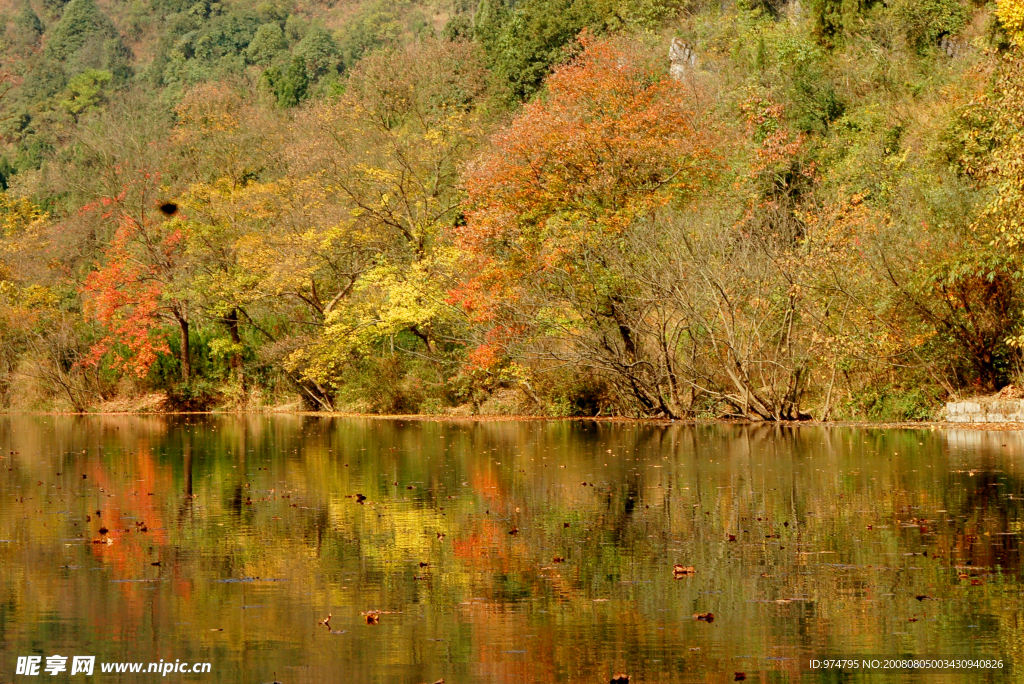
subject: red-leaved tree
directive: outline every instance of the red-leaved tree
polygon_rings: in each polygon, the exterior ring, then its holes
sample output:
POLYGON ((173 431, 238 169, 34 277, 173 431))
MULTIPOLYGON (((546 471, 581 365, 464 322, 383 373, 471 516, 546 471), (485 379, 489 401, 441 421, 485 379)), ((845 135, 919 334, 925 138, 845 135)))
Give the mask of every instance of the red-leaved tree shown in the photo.
POLYGON ((467 259, 466 272, 471 274, 452 294, 452 300, 467 309, 481 327, 479 345, 468 357, 477 364, 491 364, 532 351, 558 361, 573 360, 620 377, 649 412, 664 412, 656 389, 642 387, 643 355, 629 323, 632 284, 623 263, 630 258, 627 244, 650 226, 652 217, 674 202, 682 202, 707 185, 715 167, 711 132, 699 123, 699 93, 690 85, 669 78, 666 65, 642 45, 622 39, 599 40, 583 35, 581 55, 549 76, 544 94, 521 110, 509 127, 494 136, 488 149, 468 168, 465 183, 468 195, 465 226, 458 229, 457 240, 467 259))
MULTIPOLYGON (((138 178, 125 182, 120 193, 88 204, 81 209, 81 215, 98 214, 101 225, 113 226, 113 235, 103 253, 102 263, 88 275, 82 290, 88 308, 104 331, 104 336, 93 347, 86 363, 95 365, 109 353, 113 367, 141 378, 147 374, 160 353, 171 353, 161 324, 172 322, 180 332, 180 358, 182 378, 188 382, 191 372, 189 337, 189 308, 187 299, 180 295, 175 283, 185 268, 184 236, 181 222, 170 220, 157 208, 158 177, 140 171, 138 178)), ((166 205, 165 211, 173 213, 174 205, 166 205)))

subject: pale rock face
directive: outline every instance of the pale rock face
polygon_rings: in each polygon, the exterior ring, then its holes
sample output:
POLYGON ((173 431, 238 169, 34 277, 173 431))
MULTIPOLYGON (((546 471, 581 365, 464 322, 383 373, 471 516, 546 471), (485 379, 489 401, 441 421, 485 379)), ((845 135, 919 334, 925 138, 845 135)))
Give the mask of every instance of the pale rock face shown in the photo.
POLYGON ((669 51, 670 69, 670 76, 677 80, 682 80, 687 71, 696 67, 696 55, 692 47, 685 42, 681 38, 677 37, 672 40, 669 51))
POLYGON ((963 50, 963 47, 960 41, 945 33, 940 40, 939 47, 948 57, 953 58, 957 57, 963 50))
POLYGON ((980 400, 952 402, 946 403, 946 413, 945 418, 947 422, 962 423, 1024 423, 1024 400, 1012 399, 985 398, 980 400))
POLYGON ((786 12, 785 12, 790 22, 795 25, 803 19, 804 13, 800 0, 795 0, 787 5, 786 12))

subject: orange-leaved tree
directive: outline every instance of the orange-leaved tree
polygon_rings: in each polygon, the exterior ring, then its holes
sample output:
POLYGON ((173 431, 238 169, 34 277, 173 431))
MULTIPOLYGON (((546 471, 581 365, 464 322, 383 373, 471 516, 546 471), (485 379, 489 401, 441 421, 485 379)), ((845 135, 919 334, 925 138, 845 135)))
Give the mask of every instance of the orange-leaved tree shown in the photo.
POLYGON ((508 127, 494 136, 487 151, 468 168, 465 180, 467 194, 466 225, 458 229, 458 241, 467 257, 467 278, 452 294, 480 323, 479 345, 468 358, 479 365, 507 362, 530 353, 589 366, 623 384, 648 414, 675 414, 660 394, 658 372, 630 328, 633 304, 628 242, 652 227, 652 218, 673 203, 681 203, 708 184, 715 167, 711 130, 701 123, 700 92, 692 85, 671 79, 664 65, 641 43, 619 38, 597 40, 584 33, 578 58, 553 71, 540 98, 525 106, 508 127))
POLYGON ((112 197, 103 197, 82 207, 81 214, 98 213, 101 222, 112 224, 113 236, 105 250, 103 263, 87 276, 83 289, 88 309, 102 327, 104 334, 93 348, 86 362, 95 365, 107 354, 112 354, 112 366, 141 378, 147 374, 160 353, 170 354, 165 334, 160 328, 162 322, 172 322, 178 326, 181 335, 179 354, 182 378, 188 382, 191 372, 189 337, 189 306, 177 285, 185 263, 185 239, 180 222, 166 219, 165 213, 175 213, 177 209, 173 203, 165 204, 163 212, 157 208, 159 177, 151 173, 139 172, 138 177, 125 181, 120 193, 112 197))

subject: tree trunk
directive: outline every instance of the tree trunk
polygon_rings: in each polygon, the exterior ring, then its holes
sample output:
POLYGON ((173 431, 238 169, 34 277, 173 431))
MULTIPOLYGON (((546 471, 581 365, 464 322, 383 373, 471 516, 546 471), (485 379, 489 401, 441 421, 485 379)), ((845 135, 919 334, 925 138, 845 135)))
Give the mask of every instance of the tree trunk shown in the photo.
POLYGON ((187 383, 190 381, 191 372, 190 357, 189 324, 186 318, 181 315, 177 316, 181 332, 181 340, 180 357, 182 380, 187 383))
POLYGON ((243 388, 245 384, 243 369, 243 362, 240 349, 241 343, 239 332, 239 326, 238 313, 237 309, 233 309, 224 317, 224 322, 228 330, 230 338, 235 349, 232 353, 231 362, 232 373, 243 388))

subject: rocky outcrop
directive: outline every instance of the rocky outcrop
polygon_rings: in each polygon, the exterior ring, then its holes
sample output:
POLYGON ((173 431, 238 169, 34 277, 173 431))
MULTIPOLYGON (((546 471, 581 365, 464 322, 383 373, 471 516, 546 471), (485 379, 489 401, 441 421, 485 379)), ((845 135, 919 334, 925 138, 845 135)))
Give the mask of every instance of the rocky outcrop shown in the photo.
POLYGON ((1024 398, 1021 391, 1014 387, 1010 386, 991 396, 951 402, 947 402, 945 418, 947 422, 960 423, 1024 423, 1024 398))
POLYGON ((682 80, 688 71, 695 68, 697 63, 696 56, 693 47, 688 44, 680 38, 676 36, 671 42, 669 51, 670 69, 670 76, 676 80, 682 80))
POLYGON ((795 0, 792 2, 787 4, 784 9, 783 12, 788 18, 791 24, 797 24, 804 18, 804 11, 800 0, 795 0))
POLYGON ((947 34, 943 34, 940 40, 939 45, 940 50, 946 54, 950 58, 955 58, 964 52, 965 52, 965 47, 961 41, 947 34))

